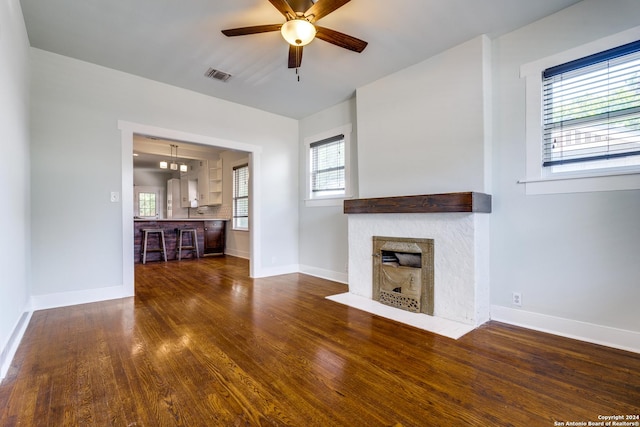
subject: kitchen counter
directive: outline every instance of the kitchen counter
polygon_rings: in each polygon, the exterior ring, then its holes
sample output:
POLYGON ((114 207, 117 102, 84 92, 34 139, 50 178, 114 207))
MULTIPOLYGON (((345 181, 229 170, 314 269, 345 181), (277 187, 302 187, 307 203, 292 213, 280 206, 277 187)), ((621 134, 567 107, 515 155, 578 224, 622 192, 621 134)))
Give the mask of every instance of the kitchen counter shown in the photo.
POLYGON ((167 219, 141 218, 134 218, 134 222, 181 222, 204 221, 229 221, 229 219, 223 218, 171 218, 167 219))
MULTIPOLYGON (((148 228, 163 229, 166 247, 167 260, 177 260, 177 254, 179 230, 185 228, 195 228, 198 242, 198 252, 200 257, 211 254, 224 255, 225 226, 227 219, 206 218, 162 219, 156 219, 134 218, 134 263, 141 263, 142 239, 142 229, 148 228)), ((148 248, 159 248, 158 234, 151 233, 148 238, 148 248)), ((158 252, 147 252, 147 262, 162 260, 162 255, 158 252)), ((188 244, 188 237, 184 237, 183 246, 188 244)), ((183 260, 192 255, 186 255, 183 249, 183 260)))

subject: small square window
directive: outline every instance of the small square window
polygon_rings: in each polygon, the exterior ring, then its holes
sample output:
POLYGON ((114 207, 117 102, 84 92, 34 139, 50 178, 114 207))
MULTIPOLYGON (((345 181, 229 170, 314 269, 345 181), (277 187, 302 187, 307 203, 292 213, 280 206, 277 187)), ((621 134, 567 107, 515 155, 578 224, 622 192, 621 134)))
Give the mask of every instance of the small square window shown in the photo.
POLYGON ((139 211, 138 216, 141 217, 155 217, 157 213, 157 209, 156 208, 157 204, 156 199, 156 194, 147 192, 139 192, 138 195, 138 207, 139 211))

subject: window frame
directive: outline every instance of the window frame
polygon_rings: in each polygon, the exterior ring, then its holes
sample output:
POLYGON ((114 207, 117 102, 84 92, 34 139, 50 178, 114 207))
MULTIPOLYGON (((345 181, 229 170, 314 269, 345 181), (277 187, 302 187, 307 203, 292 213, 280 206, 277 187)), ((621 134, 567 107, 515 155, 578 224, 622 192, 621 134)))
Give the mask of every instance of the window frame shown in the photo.
POLYGON ((158 196, 156 192, 150 191, 139 191, 137 195, 138 201, 138 216, 141 218, 156 218, 158 215, 158 196), (150 215, 143 215, 142 210, 148 208, 142 206, 143 204, 140 196, 152 196, 153 202, 153 208, 154 212, 150 215))
POLYGON ((133 197, 133 212, 135 218, 154 219, 163 218, 165 214, 165 207, 166 201, 164 197, 166 190, 159 187, 151 186, 134 186, 133 197), (155 215, 151 216, 146 216, 144 217, 140 216, 140 207, 139 203, 140 197, 140 193, 151 193, 155 194, 156 206, 156 211, 155 215))
POLYGON ((624 167, 604 169, 589 169, 567 172, 554 172, 548 167, 543 167, 543 148, 544 144, 543 127, 543 82, 542 73, 547 69, 611 49, 640 39, 640 26, 623 32, 591 42, 563 52, 523 65, 520 70, 521 77, 525 78, 526 94, 526 177, 517 182, 525 185, 527 194, 547 194, 640 189, 640 167, 624 167))
POLYGON ((305 174, 306 178, 304 202, 306 207, 327 206, 342 206, 343 200, 352 198, 352 185, 351 174, 352 170, 351 163, 351 139, 352 125, 348 124, 305 138, 304 142, 306 147, 305 162, 305 174), (344 135, 344 172, 345 186, 344 191, 340 194, 322 195, 314 194, 312 187, 312 145, 319 142, 330 139, 340 135, 344 135))
POLYGON ((232 165, 232 216, 231 220, 232 224, 232 229, 236 231, 249 231, 249 215, 250 191, 249 187, 250 183, 250 173, 249 162, 245 160, 232 165), (238 197, 236 194, 236 171, 245 168, 247 171, 247 195, 238 197), (247 223, 246 227, 238 225, 236 218, 245 218, 245 216, 236 216, 236 199, 247 199, 247 212, 246 219, 247 223))

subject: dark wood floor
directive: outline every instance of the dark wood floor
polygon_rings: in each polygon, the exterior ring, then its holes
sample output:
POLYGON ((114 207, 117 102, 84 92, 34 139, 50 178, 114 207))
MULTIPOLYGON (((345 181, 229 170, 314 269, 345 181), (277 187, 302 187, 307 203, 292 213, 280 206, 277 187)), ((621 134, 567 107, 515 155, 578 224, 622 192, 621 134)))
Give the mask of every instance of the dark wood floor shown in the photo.
POLYGON ((248 279, 248 262, 233 257, 136 265, 136 297, 127 299, 36 312, 0 391, 0 426, 250 426, 259 425, 324 426, 553 426, 555 421, 598 421, 598 415, 634 415, 640 412, 640 355, 491 322, 456 341, 407 326, 326 300, 324 296, 344 292, 347 286, 299 274, 256 280, 248 279))

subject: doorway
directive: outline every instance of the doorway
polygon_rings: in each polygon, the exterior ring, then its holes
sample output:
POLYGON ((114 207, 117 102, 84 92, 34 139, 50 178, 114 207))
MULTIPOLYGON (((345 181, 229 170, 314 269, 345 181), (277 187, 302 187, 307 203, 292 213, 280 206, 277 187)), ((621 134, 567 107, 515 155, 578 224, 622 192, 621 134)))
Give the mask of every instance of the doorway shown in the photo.
POLYGON ((259 185, 260 161, 261 147, 218 138, 127 122, 119 121, 118 126, 121 132, 122 156, 122 204, 123 254, 123 284, 127 295, 131 296, 135 295, 134 272, 134 234, 133 219, 135 215, 133 202, 134 198, 134 168, 133 164, 134 144, 134 139, 141 137, 148 138, 150 142, 154 140, 175 141, 177 145, 182 144, 198 147, 247 154, 250 172, 249 178, 249 195, 251 202, 249 206, 249 230, 248 234, 249 246, 250 277, 256 277, 260 275, 260 247, 259 240, 261 224, 260 217, 259 185))

